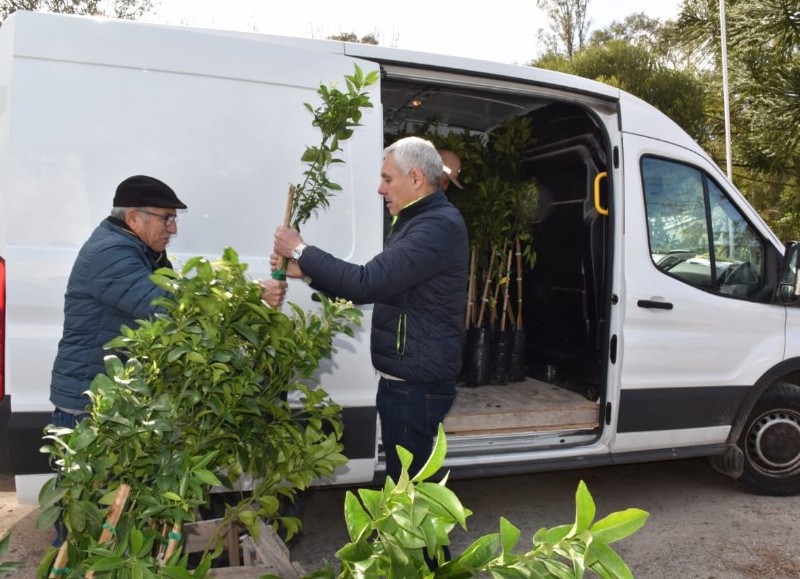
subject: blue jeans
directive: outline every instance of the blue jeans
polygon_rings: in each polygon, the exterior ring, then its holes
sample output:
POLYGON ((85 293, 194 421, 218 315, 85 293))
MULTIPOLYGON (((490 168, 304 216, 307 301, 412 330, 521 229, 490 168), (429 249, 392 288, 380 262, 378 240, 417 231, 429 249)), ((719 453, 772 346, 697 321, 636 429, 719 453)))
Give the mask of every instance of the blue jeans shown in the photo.
POLYGON ((51 422, 52 426, 70 428, 74 429, 80 421, 88 417, 89 413, 84 413, 76 415, 64 411, 58 408, 55 408, 52 414, 51 422))
POLYGON ((455 399, 456 394, 455 381, 451 384, 436 384, 391 380, 380 378, 376 403, 381 425, 381 431, 386 461, 386 474, 396 482, 400 476, 401 468, 396 446, 401 446, 413 454, 413 460, 409 470, 409 476, 413 477, 424 465, 431 453, 438 426, 444 419, 455 399))

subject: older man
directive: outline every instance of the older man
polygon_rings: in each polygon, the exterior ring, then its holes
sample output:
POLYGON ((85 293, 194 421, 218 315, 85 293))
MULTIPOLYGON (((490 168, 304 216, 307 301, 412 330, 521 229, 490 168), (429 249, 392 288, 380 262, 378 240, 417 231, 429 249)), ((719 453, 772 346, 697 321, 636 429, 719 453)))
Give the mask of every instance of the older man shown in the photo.
POLYGON ((375 303, 371 333, 372 363, 380 375, 377 397, 377 407, 386 457, 386 474, 396 481, 401 471, 396 445, 403 446, 415 456, 410 469, 412 475, 419 471, 430 454, 437 429, 455 399, 455 385, 462 366, 463 319, 465 310, 468 267, 468 237, 463 219, 438 186, 443 169, 442 158, 430 142, 414 136, 400 140, 385 149, 378 193, 382 196, 393 219, 384 250, 365 265, 355 265, 337 258, 317 247, 306 245, 295 230, 279 226, 275 235, 275 254, 292 259, 287 269, 288 278, 310 277, 314 288, 360 303, 375 303))
MULTIPOLYGON (((135 320, 148 318, 156 309, 152 301, 165 293, 149 279, 153 271, 162 267, 172 267, 164 249, 177 231, 177 210, 188 208, 168 185, 153 177, 138 175, 123 180, 117 187, 110 216, 103 220, 80 249, 68 281, 65 299, 63 332, 52 371, 50 399, 55 406, 52 421, 55 426, 74 427, 85 415, 89 399, 85 394, 95 376, 104 372, 104 344, 119 334, 122 324, 135 328, 135 320)), ((269 286, 263 295, 272 301, 271 305, 280 305, 282 294, 279 282, 268 282, 269 286)))

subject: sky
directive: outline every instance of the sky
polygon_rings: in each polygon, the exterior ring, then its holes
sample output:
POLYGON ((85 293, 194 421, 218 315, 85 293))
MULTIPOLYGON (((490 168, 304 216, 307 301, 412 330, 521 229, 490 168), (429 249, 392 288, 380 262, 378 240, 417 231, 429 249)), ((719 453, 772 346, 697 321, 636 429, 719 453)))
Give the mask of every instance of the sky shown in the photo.
MULTIPOLYGON (((423 3, 425 11, 405 8, 403 4, 374 0, 163 0, 157 0, 155 11, 142 19, 154 22, 304 37, 323 38, 343 32, 352 32, 359 36, 374 34, 382 45, 417 51, 430 52, 522 65, 538 56, 537 30, 550 27, 545 14, 536 7, 536 0, 429 0, 423 3)), ((663 19, 673 19, 677 17, 681 0, 589 0, 589 16, 593 29, 602 28, 631 14, 644 11, 648 16, 663 19)))

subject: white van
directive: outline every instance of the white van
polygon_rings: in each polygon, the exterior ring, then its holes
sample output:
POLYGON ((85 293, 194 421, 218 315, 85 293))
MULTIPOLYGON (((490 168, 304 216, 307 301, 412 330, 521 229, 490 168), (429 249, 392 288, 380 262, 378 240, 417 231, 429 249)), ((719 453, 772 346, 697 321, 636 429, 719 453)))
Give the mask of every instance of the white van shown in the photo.
MULTIPOLYGON (((536 132, 536 144, 525 154, 524 169, 544 193, 535 232, 536 264, 525 273, 526 382, 502 386, 462 387, 447 423, 449 451, 445 466, 456 476, 494 475, 710 455, 714 466, 757 493, 787 494, 800 492, 800 313, 795 307, 796 248, 789 253, 708 156, 670 119, 639 99, 610 86, 550 71, 358 44, 246 34, 17 11, 0 26, 0 259, 0 348, 5 362, 0 391, 0 467, 14 473, 20 500, 34 501, 49 468, 38 448, 52 409, 48 399, 51 368, 61 331, 64 289, 76 252, 109 210, 115 186, 130 174, 150 174, 169 183, 189 206, 169 253, 179 261, 195 255, 218 257, 226 246, 235 247, 254 277, 266 277, 274 227, 281 221, 287 186, 301 176, 303 147, 318 140, 303 102, 314 102, 320 81, 339 81, 358 64, 364 71, 381 71, 362 125, 345 145, 345 162, 330 178, 344 187, 326 213, 303 227, 306 240, 353 262, 364 263, 383 247, 383 206, 377 190, 383 145, 396 134, 410 132, 435 118, 440 129, 488 133, 510 117, 529 116, 536 132)), ((363 330, 337 342, 338 352, 320 371, 320 383, 344 409, 346 465, 336 484, 362 484, 380 480, 384 467, 375 403, 376 378, 367 348, 372 306, 364 306, 363 330)), ((289 299, 308 309, 317 307, 307 285, 292 282, 289 299)))

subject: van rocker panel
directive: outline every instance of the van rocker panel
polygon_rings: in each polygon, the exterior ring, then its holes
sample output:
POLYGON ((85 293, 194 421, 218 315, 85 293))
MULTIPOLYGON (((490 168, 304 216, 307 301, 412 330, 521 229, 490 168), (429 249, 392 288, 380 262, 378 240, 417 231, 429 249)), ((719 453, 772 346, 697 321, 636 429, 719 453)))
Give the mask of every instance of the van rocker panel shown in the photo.
POLYGON ((617 432, 621 433, 704 428, 732 425, 739 409, 751 387, 747 386, 718 386, 712 387, 655 388, 621 391, 617 432))

